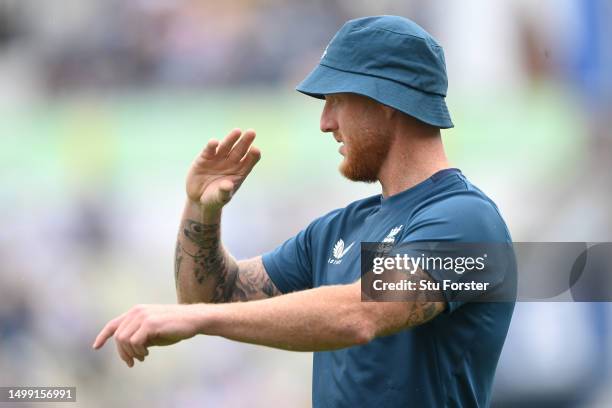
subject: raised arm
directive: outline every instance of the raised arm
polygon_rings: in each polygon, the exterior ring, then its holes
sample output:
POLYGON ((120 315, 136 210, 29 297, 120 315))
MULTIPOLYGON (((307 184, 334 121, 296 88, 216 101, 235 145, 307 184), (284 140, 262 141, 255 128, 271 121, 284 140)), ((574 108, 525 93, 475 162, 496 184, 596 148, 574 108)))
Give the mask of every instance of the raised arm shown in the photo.
POLYGON ((262 299, 281 294, 268 277, 260 257, 237 262, 222 245, 220 233, 222 207, 228 203, 260 158, 260 152, 252 143, 256 134, 250 130, 243 133, 238 129, 234 129, 220 143, 212 139, 193 162, 187 176, 187 199, 180 224, 175 251, 175 279, 178 303, 219 303, 262 299))

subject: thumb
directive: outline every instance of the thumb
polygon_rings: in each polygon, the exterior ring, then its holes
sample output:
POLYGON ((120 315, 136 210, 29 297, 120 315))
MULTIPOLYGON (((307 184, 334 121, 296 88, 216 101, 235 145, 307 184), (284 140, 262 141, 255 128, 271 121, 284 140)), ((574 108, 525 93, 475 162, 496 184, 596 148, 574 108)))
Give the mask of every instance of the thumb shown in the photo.
POLYGON ((229 180, 224 180, 220 182, 219 187, 219 200, 224 203, 226 203, 230 201, 234 188, 234 184, 229 180))

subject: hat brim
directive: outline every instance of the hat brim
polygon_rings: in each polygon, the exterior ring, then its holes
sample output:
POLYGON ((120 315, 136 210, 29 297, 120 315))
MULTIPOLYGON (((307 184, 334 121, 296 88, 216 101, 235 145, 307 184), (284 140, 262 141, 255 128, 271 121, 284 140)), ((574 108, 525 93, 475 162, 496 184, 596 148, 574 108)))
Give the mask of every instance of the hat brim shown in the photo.
POLYGON ((325 99, 325 95, 345 92, 354 93, 369 97, 383 104, 394 108, 404 113, 414 117, 428 124, 445 129, 454 127, 443 96, 424 92, 384 78, 340 70, 319 64, 295 89, 302 93, 320 99, 325 99))

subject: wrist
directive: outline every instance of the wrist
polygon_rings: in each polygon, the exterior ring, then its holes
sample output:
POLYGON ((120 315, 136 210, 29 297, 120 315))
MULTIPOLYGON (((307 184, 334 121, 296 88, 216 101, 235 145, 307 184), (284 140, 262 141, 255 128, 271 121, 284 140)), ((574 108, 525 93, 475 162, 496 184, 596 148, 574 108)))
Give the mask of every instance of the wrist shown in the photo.
POLYGON ((209 335, 214 335, 212 328, 213 328, 215 319, 220 305, 212 304, 201 303, 201 304, 190 305, 193 307, 192 311, 193 323, 196 329, 196 334, 209 335))
POLYGON ((192 200, 188 198, 186 206, 191 214, 196 217, 201 222, 205 224, 216 224, 220 223, 222 211, 222 207, 216 208, 212 208, 201 203, 201 202, 192 200))

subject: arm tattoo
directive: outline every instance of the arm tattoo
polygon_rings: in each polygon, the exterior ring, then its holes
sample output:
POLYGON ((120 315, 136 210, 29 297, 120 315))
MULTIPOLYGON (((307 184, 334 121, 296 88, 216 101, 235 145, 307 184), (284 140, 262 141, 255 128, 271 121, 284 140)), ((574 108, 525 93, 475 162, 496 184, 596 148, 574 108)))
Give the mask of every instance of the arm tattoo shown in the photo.
POLYGON ((212 301, 215 303, 222 303, 230 301, 235 288, 236 279, 238 272, 238 266, 234 263, 232 266, 226 270, 224 274, 219 275, 218 281, 212 301))
POLYGON ((276 296, 281 294, 269 277, 262 262, 261 257, 257 257, 240 263, 239 273, 236 280, 234 292, 231 301, 245 301, 257 299, 263 299, 276 296))
POLYGON ((180 237, 177 237, 177 239, 175 251, 175 263, 174 267, 175 277, 175 284, 178 290, 179 280, 180 266, 183 258, 182 253, 182 248, 180 242, 180 237))
POLYGON ((175 257, 175 275, 177 288, 179 287, 181 271, 191 271, 193 278, 198 285, 212 287, 212 298, 206 301, 223 302, 229 299, 233 290, 237 272, 236 262, 225 252, 220 242, 220 224, 205 224, 187 218, 181 227, 177 241, 175 257))
POLYGON ((193 220, 186 220, 183 230, 183 234, 197 249, 195 253, 190 253, 184 250, 183 252, 192 258, 194 262, 194 276, 201 285, 208 276, 220 276, 225 268, 225 256, 220 250, 220 225, 216 224, 206 225, 193 220))
MULTIPOLYGON (((408 291, 404 293, 397 293, 388 291, 383 293, 375 293, 367 290, 362 293, 362 299, 369 301, 380 302, 384 303, 391 302, 396 302, 401 309, 393 309, 399 311, 396 315, 399 320, 392 325, 394 327, 400 326, 406 328, 417 326, 426 323, 434 318, 445 309, 446 305, 442 291, 425 290, 418 290, 408 291)), ((385 272, 388 282, 398 282, 402 280, 407 280, 415 283, 418 289, 420 281, 429 281, 434 282, 430 275, 418 267, 413 273, 403 270, 392 270, 385 272)), ((376 276, 370 271, 362 276, 362 282, 365 281, 365 288, 370 288, 376 276)), ((389 334, 394 331, 384 333, 389 334)))
POLYGON ((281 294, 268 277, 260 257, 238 263, 225 251, 221 244, 220 237, 220 224, 204 224, 187 218, 181 228, 177 242, 175 257, 175 276, 177 289, 179 285, 180 272, 190 270, 187 266, 191 266, 193 277, 198 285, 208 287, 212 296, 208 301, 219 303, 234 301, 244 301, 275 296, 281 294))
MULTIPOLYGON (((407 326, 410 327, 426 323, 427 322, 435 317, 444 310, 446 306, 444 297, 441 291, 439 291, 432 295, 431 291, 417 291, 415 299, 411 301, 407 302, 409 307, 407 326)), ((411 274, 409 279, 417 283, 422 280, 434 282, 430 275, 418 267, 414 274, 411 274)))
MULTIPOLYGON (((193 261, 193 270, 194 276, 199 284, 203 284, 205 280, 208 276, 219 276, 225 267, 225 259, 224 254, 220 253, 219 233, 220 229, 220 224, 206 225, 193 220, 186 220, 182 229, 182 234, 191 247, 195 247, 195 251, 189 252, 181 245, 179 240, 177 248, 180 248, 182 253, 190 257, 193 261)), ((180 255, 181 260, 183 255, 180 255)))

